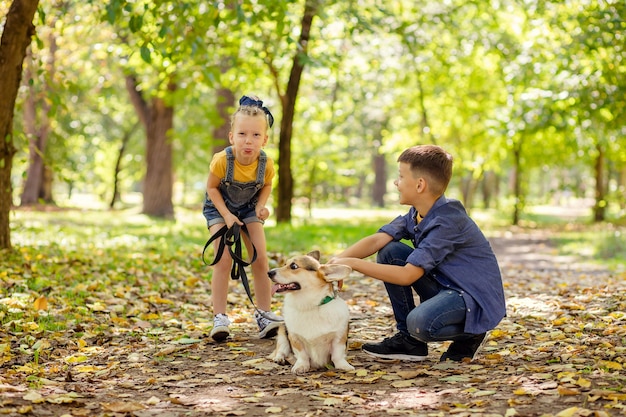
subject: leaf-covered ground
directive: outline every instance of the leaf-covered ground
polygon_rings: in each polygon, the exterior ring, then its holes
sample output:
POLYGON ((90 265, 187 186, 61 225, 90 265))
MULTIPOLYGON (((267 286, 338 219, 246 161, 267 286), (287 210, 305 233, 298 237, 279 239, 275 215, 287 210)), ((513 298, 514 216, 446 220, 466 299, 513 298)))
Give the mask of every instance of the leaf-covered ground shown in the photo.
MULTIPOLYGON (((390 415, 441 416, 626 416, 626 277, 624 272, 614 273, 579 263, 574 258, 558 257, 543 234, 506 233, 491 239, 500 261, 508 300, 508 316, 490 335, 489 340, 474 363, 437 363, 446 344, 432 344, 428 361, 422 363, 380 362, 360 352, 361 345, 393 334, 393 317, 381 283, 356 275, 346 282, 341 296, 351 305, 351 326, 348 359, 356 368, 353 372, 319 371, 300 376, 292 375, 288 366, 280 366, 268 360, 274 341, 257 339, 257 332, 243 287, 234 281, 230 297, 234 336, 225 343, 215 343, 207 337, 211 326, 209 285, 193 267, 174 266, 162 274, 179 274, 163 291, 152 290, 154 276, 143 273, 140 258, 134 271, 122 266, 105 270, 96 262, 101 253, 95 247, 93 259, 58 256, 56 273, 83 271, 86 277, 101 274, 108 279, 88 280, 63 297, 80 297, 85 309, 65 329, 38 331, 39 322, 8 322, 0 330, 0 414, 50 416, 318 416, 381 416, 390 415), (109 279, 111 274, 134 276, 134 281, 109 279)), ((37 310, 51 318, 66 315, 67 306, 54 300, 64 289, 41 287, 38 298, 27 292, 2 299, 7 311, 37 310)), ((30 253, 12 270, 0 271, 3 286, 17 285, 14 276, 29 274, 38 264, 30 253)), ((280 309, 280 298, 274 304, 280 309)))

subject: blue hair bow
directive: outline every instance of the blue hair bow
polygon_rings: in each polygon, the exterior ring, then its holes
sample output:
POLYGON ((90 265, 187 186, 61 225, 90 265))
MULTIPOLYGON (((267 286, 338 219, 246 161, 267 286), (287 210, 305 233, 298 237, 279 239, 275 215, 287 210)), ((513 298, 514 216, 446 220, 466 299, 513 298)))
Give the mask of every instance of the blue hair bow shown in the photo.
POLYGON ((268 122, 270 127, 272 127, 274 122, 274 118, 268 108, 263 106, 263 101, 259 100, 256 100, 244 95, 239 101, 239 106, 249 106, 258 107, 262 109, 268 117, 268 122))

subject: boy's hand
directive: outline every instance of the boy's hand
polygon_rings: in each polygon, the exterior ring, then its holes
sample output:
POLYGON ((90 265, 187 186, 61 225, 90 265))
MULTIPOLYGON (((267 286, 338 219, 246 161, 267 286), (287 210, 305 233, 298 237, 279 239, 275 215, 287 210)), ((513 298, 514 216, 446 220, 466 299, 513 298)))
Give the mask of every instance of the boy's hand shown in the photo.
MULTIPOLYGON (((335 263, 341 264, 341 262, 337 262, 335 261, 339 258, 333 257, 326 263, 330 264, 335 263)), ((338 280, 337 282, 338 290, 341 291, 343 286, 343 280, 338 280)))

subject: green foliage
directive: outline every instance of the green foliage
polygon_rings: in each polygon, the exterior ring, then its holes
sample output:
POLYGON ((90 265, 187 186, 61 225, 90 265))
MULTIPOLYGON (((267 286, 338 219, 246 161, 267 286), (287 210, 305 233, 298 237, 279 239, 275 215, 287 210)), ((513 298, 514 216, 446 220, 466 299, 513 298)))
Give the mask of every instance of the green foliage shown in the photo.
POLYGON ((369 234, 374 233, 383 223, 377 218, 370 218, 366 220, 362 218, 338 219, 307 221, 299 225, 280 224, 274 227, 266 227, 266 234, 269 250, 279 254, 289 255, 305 253, 317 249, 327 258, 337 253, 352 243, 369 234))
MULTIPOLYGON (((296 202, 318 207, 328 204, 368 204, 375 179, 371 163, 377 155, 385 155, 388 201, 392 200, 397 153, 409 145, 432 142, 443 146, 455 156, 455 183, 468 207, 487 205, 478 198, 487 173, 497 174, 495 197, 502 203, 511 197, 511 178, 520 178, 522 195, 512 197, 522 206, 546 199, 551 191, 572 184, 575 192, 593 198, 593 170, 599 150, 604 150, 610 179, 608 205, 617 205, 623 197, 623 186, 615 178, 626 165, 623 124, 625 116, 624 41, 626 10, 622 2, 564 1, 438 2, 407 0, 387 2, 371 1, 324 2, 314 23, 293 126, 292 162, 296 202)), ((77 191, 95 193, 103 202, 111 199, 113 168, 122 138, 138 121, 125 89, 125 76, 135 73, 146 98, 164 95, 168 81, 175 81, 178 89, 167 97, 177 111, 172 135, 179 202, 191 204, 201 201, 213 144, 226 138, 212 138, 213 129, 221 122, 215 108, 216 87, 261 95, 279 121, 280 102, 297 42, 304 1, 233 2, 229 1, 114 0, 81 2, 76 0, 57 5, 42 3, 33 51, 36 77, 29 81, 42 100, 51 104, 51 136, 44 160, 55 171, 55 200, 62 201, 77 191), (48 66, 52 34, 57 46, 54 75, 48 66)), ((145 167, 143 131, 137 130, 130 138, 119 176, 122 199, 140 188, 145 167)), ((16 198, 28 164, 28 141, 21 117, 16 117, 14 138, 19 150, 12 175, 16 198)), ((278 127, 273 127, 268 152, 277 159, 278 127)))

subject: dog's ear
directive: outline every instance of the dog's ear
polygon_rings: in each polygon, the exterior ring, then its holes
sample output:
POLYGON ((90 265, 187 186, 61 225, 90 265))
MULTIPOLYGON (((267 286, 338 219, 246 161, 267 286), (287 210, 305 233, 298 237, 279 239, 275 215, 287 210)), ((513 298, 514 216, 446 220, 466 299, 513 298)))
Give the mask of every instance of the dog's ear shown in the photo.
POLYGON ((345 278, 352 272, 352 268, 348 266, 339 264, 325 264, 321 265, 319 270, 323 273, 327 282, 343 280, 345 278))
POLYGON ((306 255, 310 256, 319 261, 321 256, 320 252, 321 251, 315 250, 310 252, 306 255))

